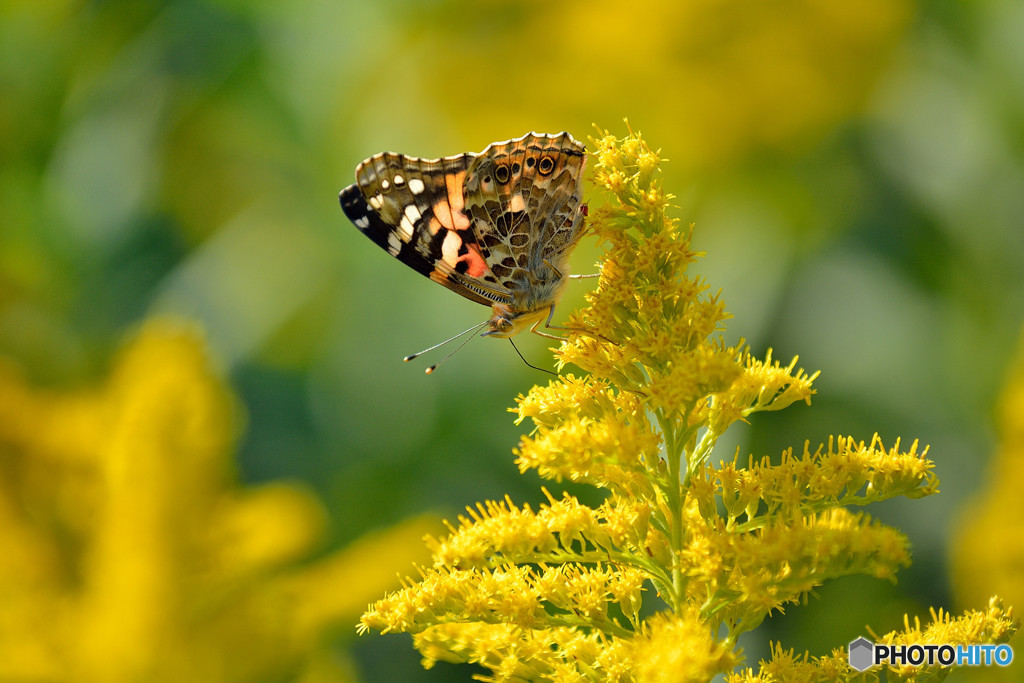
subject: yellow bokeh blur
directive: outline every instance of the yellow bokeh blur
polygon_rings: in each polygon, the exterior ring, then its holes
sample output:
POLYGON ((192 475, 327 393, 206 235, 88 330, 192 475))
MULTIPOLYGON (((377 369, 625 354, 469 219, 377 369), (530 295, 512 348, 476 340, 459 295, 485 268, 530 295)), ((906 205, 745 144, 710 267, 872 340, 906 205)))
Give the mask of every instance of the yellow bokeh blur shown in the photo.
POLYGON ((1024 537, 1024 500, 1019 489, 1024 479, 1024 344, 1007 373, 1006 384, 996 410, 998 442, 995 456, 985 471, 986 485, 959 515, 955 540, 951 553, 953 587, 958 604, 971 606, 983 604, 990 594, 997 594, 1011 605, 1024 605, 1024 544, 1018 541, 1024 537))
POLYGON ((8 366, 0 378, 0 437, 4 466, 0 492, 2 616, 0 623, 0 680, 104 681, 263 680, 276 675, 296 676, 316 665, 319 680, 348 680, 349 673, 339 664, 329 676, 323 665, 328 630, 351 628, 366 603, 395 582, 394 573, 427 556, 420 539, 438 523, 415 519, 321 560, 307 562, 323 532, 323 510, 304 487, 279 483, 243 488, 236 483, 231 459, 238 420, 236 403, 209 363, 195 328, 166 320, 149 321, 125 346, 109 378, 101 386, 66 394, 31 388, 8 366))

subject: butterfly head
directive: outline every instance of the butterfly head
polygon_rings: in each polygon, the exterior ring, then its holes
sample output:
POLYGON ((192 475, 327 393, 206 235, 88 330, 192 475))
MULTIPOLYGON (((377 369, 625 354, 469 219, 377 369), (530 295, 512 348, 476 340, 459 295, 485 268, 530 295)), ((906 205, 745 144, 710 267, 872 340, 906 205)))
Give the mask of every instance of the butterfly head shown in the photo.
POLYGON ((549 313, 551 305, 545 308, 526 311, 514 311, 510 306, 502 304, 495 304, 493 308, 493 314, 487 324, 488 330, 481 335, 500 338, 508 338, 531 329, 546 318, 549 313))

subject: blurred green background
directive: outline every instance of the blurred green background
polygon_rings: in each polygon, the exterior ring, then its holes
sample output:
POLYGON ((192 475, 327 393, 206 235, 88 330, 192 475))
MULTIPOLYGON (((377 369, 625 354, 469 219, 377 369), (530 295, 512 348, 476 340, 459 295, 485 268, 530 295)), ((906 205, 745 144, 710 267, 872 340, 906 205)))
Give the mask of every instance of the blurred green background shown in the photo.
MULTIPOLYGON (((750 665, 765 654, 768 637, 819 655, 862 634, 865 623, 882 632, 899 627, 903 612, 925 614, 929 605, 962 608, 951 588, 948 571, 957 511, 986 484, 986 465, 995 447, 991 414, 1024 317, 1024 4, 1014 0, 957 3, 686 0, 515 2, 177 1, 0 2, 0 350, 40 386, 71 387, 99 381, 124 334, 155 313, 181 314, 200 321, 248 416, 237 457, 242 481, 302 480, 312 486, 329 512, 330 549, 426 510, 453 516, 466 504, 508 493, 518 502, 541 500, 537 477, 517 475, 511 452, 521 431, 506 411, 517 394, 546 379, 500 342, 476 339, 431 377, 399 359, 484 319, 488 311, 422 279, 358 234, 338 208, 337 195, 361 159, 384 149, 431 157, 470 151, 531 131, 593 135, 592 122, 623 135, 623 116, 666 156, 666 182, 707 257, 697 266, 734 314, 726 337, 821 372, 814 405, 763 416, 732 434, 726 448, 766 455, 838 434, 928 443, 942 483, 942 495, 868 510, 911 536, 915 560, 896 586, 852 579, 820 590, 820 599, 773 620, 746 644, 750 665)), ((343 636, 363 680, 463 681, 473 669, 443 665, 424 673, 405 636, 343 636)), ((529 361, 550 368, 548 344, 538 337, 519 345, 529 361)), ((600 252, 591 240, 576 251, 574 270, 589 273, 600 252)), ((572 285, 561 310, 578 304, 588 281, 572 285)))

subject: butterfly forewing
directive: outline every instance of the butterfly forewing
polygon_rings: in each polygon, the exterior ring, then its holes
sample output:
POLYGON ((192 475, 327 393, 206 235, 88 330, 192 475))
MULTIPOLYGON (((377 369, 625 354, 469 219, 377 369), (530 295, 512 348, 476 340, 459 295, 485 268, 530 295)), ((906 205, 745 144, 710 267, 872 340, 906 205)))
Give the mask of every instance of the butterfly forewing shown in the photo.
POLYGON ((411 192, 400 186, 407 183, 401 173, 402 183, 396 187, 390 167, 401 162, 401 155, 381 154, 366 160, 357 167, 357 184, 346 187, 339 196, 343 210, 356 227, 377 244, 404 263, 420 273, 429 276, 434 267, 426 234, 417 230, 416 225, 422 221, 421 206, 411 192))

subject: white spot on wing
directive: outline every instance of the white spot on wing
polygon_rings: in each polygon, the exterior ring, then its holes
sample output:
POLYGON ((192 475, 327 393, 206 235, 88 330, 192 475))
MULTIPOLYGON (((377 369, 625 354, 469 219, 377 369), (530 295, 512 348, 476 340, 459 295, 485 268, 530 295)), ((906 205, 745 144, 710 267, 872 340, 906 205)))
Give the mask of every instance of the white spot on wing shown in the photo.
POLYGON ((415 204, 411 204, 406 207, 405 212, 399 224, 399 235, 403 242, 409 242, 413 235, 415 223, 422 215, 418 208, 415 204))
POLYGON ((516 193, 512 195, 510 203, 510 210, 514 212, 520 212, 525 210, 525 204, 521 193, 516 193))
POLYGON ((386 179, 381 180, 381 188, 384 190, 388 190, 390 186, 390 182, 386 179))
POLYGON ((380 210, 383 204, 383 196, 379 195, 375 195, 368 200, 368 204, 375 210, 380 210))
POLYGON ((424 191, 425 187, 423 181, 417 178, 411 178, 408 183, 409 188, 412 193, 416 195, 420 194, 424 191))
POLYGON ((397 256, 401 248, 402 243, 397 233, 393 232, 388 235, 388 252, 393 256, 397 256))
POLYGON ((458 252, 462 245, 462 240, 455 231, 448 231, 442 243, 442 259, 452 267, 458 262, 458 252))
POLYGON ((403 176, 398 174, 397 173, 394 177, 394 183, 396 186, 400 186, 404 184, 405 180, 403 176))
POLYGON ((367 216, 362 216, 354 221, 354 224, 359 228, 364 230, 369 227, 369 220, 367 216))

